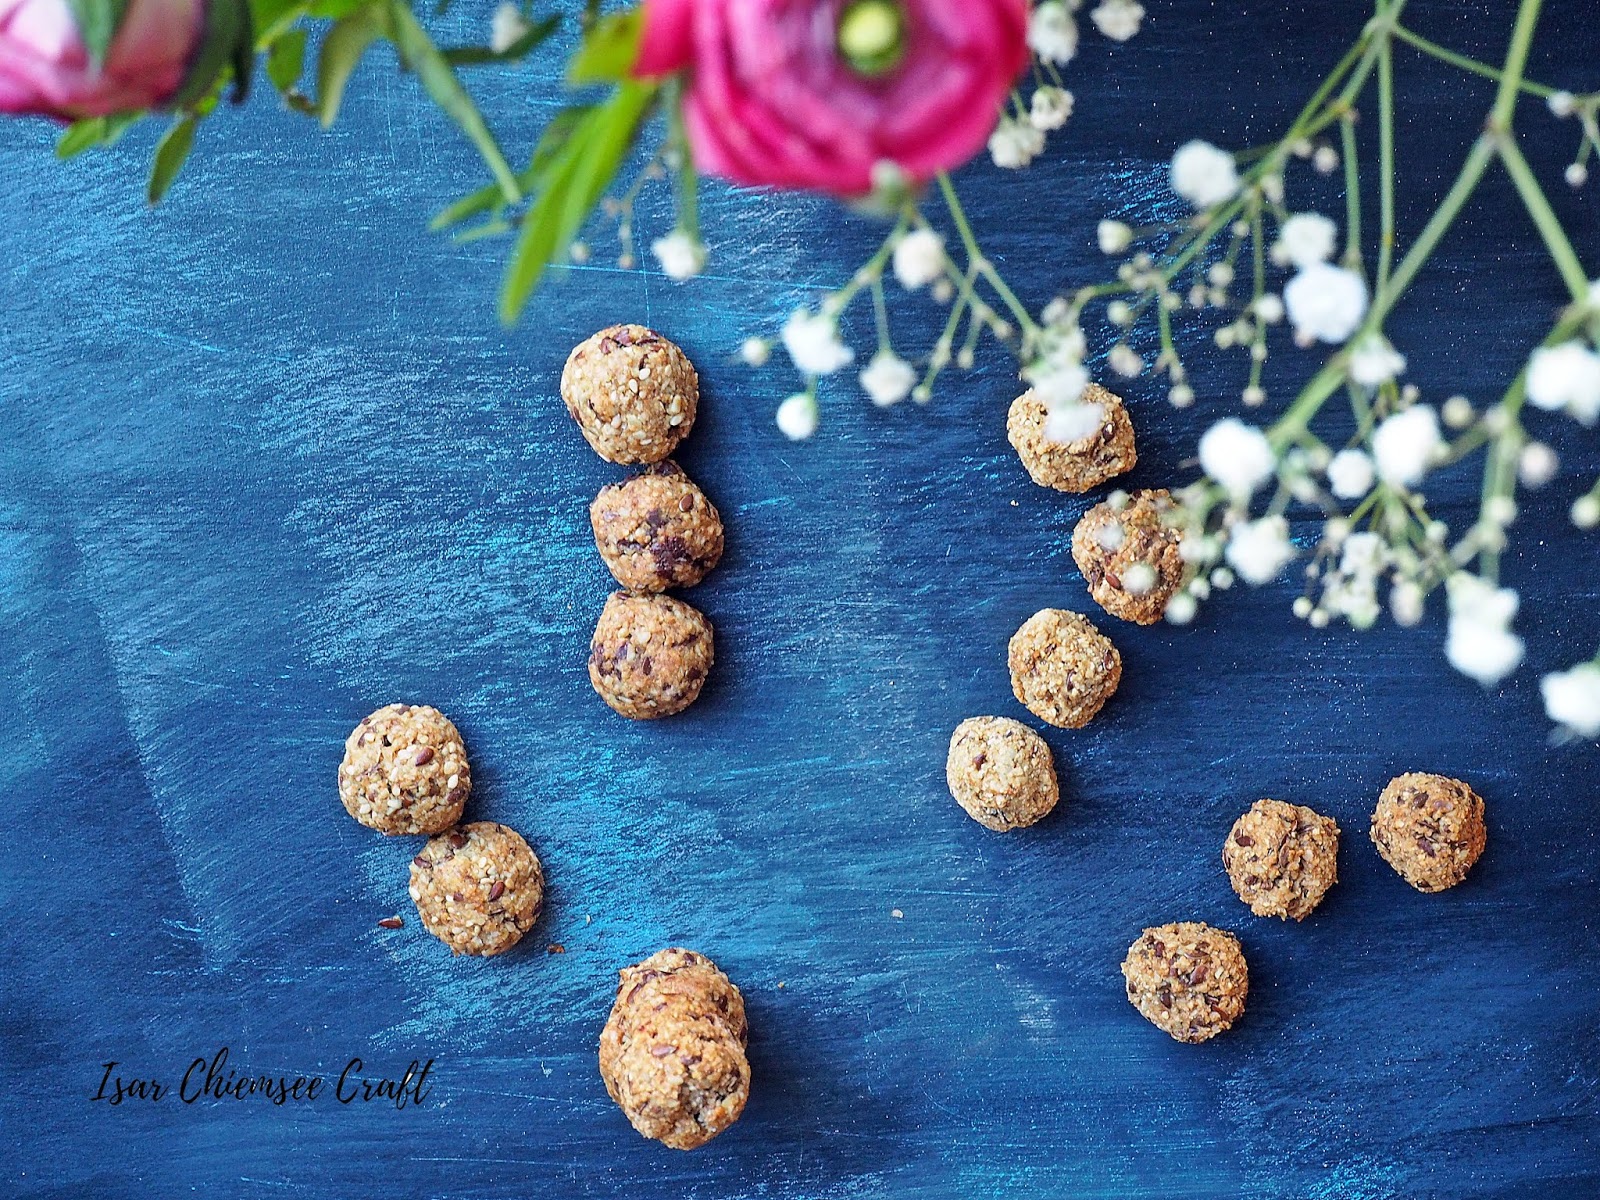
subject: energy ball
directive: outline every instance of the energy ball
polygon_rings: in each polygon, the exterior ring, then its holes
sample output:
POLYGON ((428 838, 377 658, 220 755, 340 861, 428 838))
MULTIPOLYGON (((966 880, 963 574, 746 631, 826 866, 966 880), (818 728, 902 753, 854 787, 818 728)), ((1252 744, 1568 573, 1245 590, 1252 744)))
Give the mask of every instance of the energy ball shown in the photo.
POLYGON ((1066 610, 1044 609, 1031 616, 1009 640, 1008 663, 1015 697, 1040 719, 1061 728, 1081 728, 1089 722, 1117 689, 1123 671, 1119 651, 1087 618, 1066 610))
POLYGON ((464 743, 454 724, 435 708, 396 703, 377 710, 361 722, 347 739, 344 757, 338 772, 340 798, 347 812, 362 824, 386 834, 434 834, 451 827, 459 820, 472 785, 464 743))
POLYGON ((1101 405, 1104 419, 1094 433, 1073 442, 1060 442, 1045 437, 1046 405, 1030 390, 1014 400, 1008 413, 1007 435, 1032 480, 1038 485, 1070 493, 1084 493, 1135 467, 1137 458, 1133 425, 1122 398, 1091 382, 1083 395, 1084 403, 1101 405))
POLYGON ((698 584, 720 560, 724 547, 724 529, 717 509, 677 465, 666 460, 625 481, 604 487, 590 506, 590 519, 600 557, 620 585, 635 591, 655 592, 698 584))
POLYGON ((1127 498, 1117 497, 1094 506, 1079 520, 1072 537, 1072 554, 1096 603, 1116 617, 1143 625, 1159 622, 1170 599, 1183 583, 1185 568, 1180 552, 1181 533, 1173 519, 1176 508, 1167 490, 1142 490, 1127 498))
POLYGON ((600 1037, 599 1066, 607 1091, 637 1131, 674 1149, 689 1150, 704 1144, 738 1120, 749 1097, 750 1069, 746 1054, 747 1028, 744 1004, 739 990, 709 959, 692 951, 670 947, 621 972, 617 997, 600 1037))
POLYGON ((1222 848, 1223 862, 1234 890, 1256 915, 1301 920, 1315 909, 1327 891, 1337 880, 1338 824, 1306 807, 1271 799, 1259 800, 1235 822, 1222 848))
POLYGON ((458 954, 493 956, 511 949, 536 922, 543 903, 544 880, 540 861, 524 839, 511 828, 492 822, 473 822, 432 838, 411 863, 409 890, 425 928, 458 954))
POLYGON ((713 631, 710 623, 696 608, 669 596, 618 591, 609 596, 592 637, 588 668, 591 683, 604 701, 618 713, 632 719, 652 719, 680 713, 697 699, 714 660, 713 631))
POLYGON ((1425 893, 1441 891, 1460 883, 1482 854, 1486 844, 1483 800, 1465 782, 1440 775, 1408 772, 1392 780, 1383 791, 1373 815, 1370 836, 1382 857, 1412 886, 1425 893))
POLYGON ((698 376, 679 346, 650 329, 637 325, 616 325, 595 334, 572 350, 562 373, 560 391, 567 408, 591 447, 603 458, 618 464, 655 463, 670 455, 694 424, 698 401, 698 376))
POLYGON ((1199 922, 1180 922, 1145 929, 1129 950, 1122 967, 1128 999, 1146 1019, 1182 1043, 1200 1043, 1231 1027, 1243 1012, 1248 991, 1248 968, 1236 936, 1199 922))
POLYGON ((975 717, 962 721, 951 736, 946 765, 947 781, 951 794, 969 816, 991 830, 1004 831, 1032 825, 1049 813, 1059 801, 1059 787, 1050 748, 1037 733, 1017 720, 1001 717, 975 717))

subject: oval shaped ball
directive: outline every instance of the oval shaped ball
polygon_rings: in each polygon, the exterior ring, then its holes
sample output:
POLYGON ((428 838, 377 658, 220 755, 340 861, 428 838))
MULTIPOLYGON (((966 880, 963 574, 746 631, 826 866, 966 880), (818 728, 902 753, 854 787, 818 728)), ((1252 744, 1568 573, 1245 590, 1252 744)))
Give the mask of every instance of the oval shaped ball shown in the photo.
POLYGON ((951 736, 946 763, 947 782, 952 795, 969 816, 991 830, 1004 831, 1030 826, 1045 817, 1059 802, 1059 786, 1050 748, 1036 732, 1020 722, 1004 717, 976 717, 963 720, 951 736))

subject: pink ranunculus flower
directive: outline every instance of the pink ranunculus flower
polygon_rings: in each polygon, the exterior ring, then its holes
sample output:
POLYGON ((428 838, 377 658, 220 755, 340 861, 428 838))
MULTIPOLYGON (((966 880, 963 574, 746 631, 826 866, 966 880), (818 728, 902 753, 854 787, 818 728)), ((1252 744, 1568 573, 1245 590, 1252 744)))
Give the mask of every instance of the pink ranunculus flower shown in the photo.
POLYGON ((852 0, 645 0, 640 53, 633 70, 641 77, 688 71, 683 111, 697 169, 742 184, 814 189, 853 197, 871 191, 875 166, 890 161, 918 183, 968 160, 984 146, 1017 77, 1027 63, 1027 0, 901 0, 881 6, 898 17, 900 33, 892 65, 880 72, 861 70, 840 48, 840 22, 852 9, 852 0))
POLYGON ((75 22, 69 0, 0 0, 0 111, 72 120, 165 105, 177 96, 206 36, 208 0, 131 0, 103 63, 95 65, 75 22))

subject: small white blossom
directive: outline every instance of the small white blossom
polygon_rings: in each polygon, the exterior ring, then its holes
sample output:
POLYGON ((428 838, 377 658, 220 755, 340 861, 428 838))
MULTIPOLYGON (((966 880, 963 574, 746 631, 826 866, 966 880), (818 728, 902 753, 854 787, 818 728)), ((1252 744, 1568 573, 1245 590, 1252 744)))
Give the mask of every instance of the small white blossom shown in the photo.
POLYGON ((797 393, 784 400, 777 409, 776 418, 777 426, 784 436, 794 441, 806 440, 815 433, 819 422, 819 413, 815 398, 808 393, 797 393))
POLYGON ((1463 429, 1472 423, 1476 415, 1470 401, 1463 395, 1453 395, 1445 401, 1441 413, 1444 423, 1452 429, 1463 429))
POLYGON ((745 365, 755 368, 762 367, 769 361, 772 347, 768 340, 757 337, 748 337, 741 344, 739 354, 745 365))
POLYGON ((892 257, 892 271, 902 287, 914 291, 944 275, 946 265, 943 237, 933 230, 923 227, 907 232, 895 246, 892 257))
POLYGON ((1368 294, 1365 282, 1354 272, 1324 263, 1314 263, 1299 271, 1284 288, 1283 299, 1290 320, 1295 327, 1297 338, 1307 343, 1318 341, 1334 344, 1345 342, 1356 330, 1367 312, 1368 294))
POLYGON ((1254 521, 1236 523, 1231 529, 1226 552, 1227 562, 1247 581, 1257 586, 1273 580, 1296 553, 1289 540, 1287 521, 1281 516, 1266 516, 1254 521))
POLYGON ((1537 407, 1550 411, 1565 410, 1584 424, 1593 424, 1600 415, 1600 355, 1574 340, 1552 347, 1542 347, 1536 350, 1530 360, 1526 383, 1527 399, 1537 407))
POLYGON ((1509 627, 1518 607, 1518 595, 1510 589, 1499 589, 1478 577, 1458 571, 1447 580, 1450 615, 1446 653, 1452 666, 1487 687, 1497 683, 1520 665, 1525 648, 1522 639, 1511 632, 1509 627))
POLYGON ((1100 251, 1108 256, 1122 254, 1132 242, 1133 232, 1128 225, 1120 221, 1102 220, 1097 227, 1097 238, 1100 251))
POLYGON ((1007 116, 999 122, 988 141, 988 149, 995 165, 1004 169, 1023 169, 1044 150, 1045 135, 1031 124, 1025 124, 1007 116))
POLYGON ((1189 592, 1184 591, 1171 596, 1164 610, 1165 619, 1175 625, 1186 625, 1194 619, 1198 606, 1196 598, 1189 592))
POLYGON ((1518 457, 1518 474, 1523 485, 1531 489, 1542 487, 1555 477, 1559 469, 1559 457, 1549 445, 1541 442, 1531 442, 1524 446, 1518 457))
POLYGON ((1126 567, 1120 576, 1123 590, 1134 596, 1144 596, 1155 586, 1158 578, 1154 567, 1144 562, 1135 562, 1126 567))
POLYGON ((1564 178, 1570 187, 1575 189, 1582 188, 1588 182, 1588 169, 1582 162, 1572 162, 1564 169, 1564 178))
POLYGON ((698 275, 707 262, 707 249, 698 237, 682 230, 678 230, 652 242, 651 248, 663 271, 669 278, 680 282, 698 275))
POLYGON ((1259 428, 1248 425, 1234 418, 1227 418, 1213 425, 1202 437, 1199 444, 1200 465, 1207 475, 1225 487, 1236 497, 1247 497, 1272 477, 1276 463, 1275 455, 1265 435, 1259 428))
POLYGON ((1392 486, 1413 486, 1422 479, 1441 443, 1437 417, 1431 406, 1419 405, 1387 418, 1379 425, 1372 438, 1372 449, 1379 477, 1392 486))
POLYGON ((883 407, 891 406, 904 399, 910 392, 916 381, 917 373, 910 363, 888 350, 880 350, 870 361, 866 369, 859 373, 858 380, 874 404, 883 407))
POLYGON ((1570 91, 1555 91, 1547 99, 1547 103, 1550 113, 1559 118, 1570 117, 1574 111, 1575 103, 1575 96, 1570 91))
POLYGON ((1352 348, 1349 361, 1350 378, 1358 385, 1374 388, 1393 380, 1405 370, 1406 361, 1381 334, 1373 333, 1363 338, 1352 348))
POLYGON ((1274 325, 1282 321, 1285 313, 1284 305, 1281 297, 1274 293, 1264 293, 1253 302, 1252 308, 1258 318, 1265 324, 1274 325))
POLYGON ((1280 227, 1278 238, 1272 249, 1274 261, 1282 265, 1291 265, 1300 269, 1331 260, 1336 249, 1337 228, 1332 220, 1320 213, 1307 212, 1292 215, 1280 227))
POLYGON ((1109 353, 1107 361, 1113 371, 1124 377, 1131 378, 1138 376, 1144 369, 1145 364, 1141 356, 1125 343, 1117 343, 1109 353))
POLYGON ((1101 428, 1104 422, 1104 407, 1095 403, 1085 404, 1080 401, 1049 408, 1043 430, 1044 437, 1049 441, 1065 444, 1080 441, 1093 435, 1101 428))
POLYGON ((1029 121, 1035 129, 1044 132, 1057 130, 1066 124, 1074 109, 1074 97, 1069 90, 1052 86, 1040 86, 1033 93, 1030 104, 1029 121))
POLYGON ((1327 472, 1331 493, 1339 499, 1354 500, 1364 497, 1371 489, 1375 480, 1375 469, 1371 458, 1363 451, 1356 449, 1345 449, 1336 454, 1328 465, 1327 472))
POLYGON ((1103 0, 1090 14, 1090 18, 1102 35, 1114 41, 1123 42, 1138 34, 1145 12, 1144 8, 1133 0, 1103 0))
POLYGON ((1591 662, 1581 664, 1567 671, 1546 675, 1540 683, 1547 716, 1579 737, 1592 740, 1600 737, 1600 664, 1591 662))
POLYGON ((1089 382, 1088 373, 1082 363, 1084 348, 1080 331, 1073 330, 1065 335, 1054 339, 1044 352, 1025 367, 1021 373, 1048 409, 1052 410, 1078 404, 1089 382))
POLYGON ((1420 623, 1424 615, 1424 596, 1421 588, 1415 582, 1405 581, 1395 585, 1391 590, 1390 597, 1391 612, 1397 624, 1403 627, 1412 627, 1420 623))
POLYGON ((499 5, 493 15, 491 22, 490 49, 497 54, 504 54, 530 31, 531 26, 516 4, 507 2, 499 5))
POLYGON ((1570 519, 1576 527, 1586 530, 1600 527, 1600 498, 1592 494, 1586 494, 1575 501, 1570 510, 1570 519))
POLYGON ((849 364, 854 358, 854 352, 840 340, 836 319, 822 313, 812 313, 803 309, 794 311, 780 333, 786 350, 797 369, 807 375, 828 375, 849 364))
POLYGON ((1175 192, 1201 210, 1212 208, 1232 198, 1238 192, 1239 182, 1235 161, 1232 155, 1203 140, 1192 140, 1178 149, 1171 162, 1171 184, 1175 192))
POLYGON ((1324 144, 1317 147, 1312 155, 1312 162, 1315 169, 1320 173, 1326 175, 1331 174, 1338 169, 1340 158, 1338 153, 1332 146, 1324 144))
POLYGON ((1029 18, 1027 40, 1030 49, 1043 61, 1066 65, 1075 55, 1078 42, 1078 28, 1066 5, 1059 0, 1045 0, 1035 6, 1029 18))

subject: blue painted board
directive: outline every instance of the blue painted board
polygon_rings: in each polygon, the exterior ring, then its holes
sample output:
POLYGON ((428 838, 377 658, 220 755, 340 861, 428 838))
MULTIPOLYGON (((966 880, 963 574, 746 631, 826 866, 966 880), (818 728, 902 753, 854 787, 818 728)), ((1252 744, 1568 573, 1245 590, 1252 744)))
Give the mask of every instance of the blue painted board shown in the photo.
MULTIPOLYGON (((1528 668, 1489 694, 1447 669, 1438 607, 1420 631, 1313 631, 1288 616, 1295 582, 1222 595, 1187 629, 1106 624, 1126 659, 1122 691, 1089 730, 1046 732, 1063 770, 1064 804, 1035 830, 997 837, 964 818, 943 789, 948 731, 972 713, 1019 715, 1004 670, 1005 639, 1037 607, 1091 609, 1067 545, 1086 503, 1032 487, 1003 438, 1012 370, 994 353, 923 409, 872 410, 845 379, 826 387, 820 436, 791 446, 771 426, 789 377, 738 366, 731 351, 859 263, 878 230, 824 201, 709 188, 710 274, 688 286, 609 266, 616 244, 597 230, 594 263, 553 282, 510 334, 492 314, 502 245, 454 246, 424 231, 424 217, 481 179, 470 150, 385 59, 360 70, 338 129, 324 136, 265 97, 207 124, 188 172, 158 212, 138 201, 151 130, 63 167, 39 123, 0 128, 0 169, 14 216, 0 235, 0 708, 7 716, 12 833, 0 862, 0 1194, 21 1197, 1069 1197, 1357 1200, 1600 1196, 1596 748, 1548 746, 1536 680, 1599 642, 1597 544, 1565 524, 1566 505, 1600 470, 1593 434, 1538 413, 1532 423, 1563 452, 1562 477, 1527 503, 1505 574, 1523 592, 1528 668), (692 599, 717 623, 718 665, 701 703, 671 722, 627 724, 597 702, 584 672, 587 636, 610 583, 592 552, 585 505, 618 471, 591 455, 561 411, 556 379, 569 346, 618 319, 648 322, 682 342, 703 372, 704 412, 680 459, 726 515, 728 558, 692 599), (381 839, 343 816, 333 784, 343 736, 367 710, 395 698, 436 703, 460 723, 474 758, 473 815, 511 823, 538 847, 550 880, 547 913, 522 948, 499 961, 452 960, 412 919, 397 933, 413 841, 381 839), (603 1093, 594 1048, 620 967, 672 942, 709 952, 746 991, 755 1089, 744 1120, 705 1150, 684 1156, 639 1139, 603 1093), (1188 917, 1238 929, 1251 960, 1251 1006, 1236 1031, 1200 1048, 1172 1044, 1127 1006, 1116 964, 1142 925, 1188 917), (1302 926, 1252 919, 1230 892, 1217 852, 1237 812, 1264 794, 1314 804, 1346 830, 1338 888, 1302 926), (1490 850, 1464 886, 1431 898, 1410 891, 1365 844, 1366 818, 1384 781, 1406 768, 1461 774, 1488 798, 1490 850), (105 1064, 170 1083, 224 1045, 240 1073, 392 1076, 432 1059, 424 1104, 93 1101, 105 1064)), ((962 179, 997 259, 1032 305, 1101 275, 1093 222, 1163 204, 1163 162, 1190 135, 1247 146, 1279 127, 1361 24, 1362 5, 1160 0, 1131 44, 1088 38, 1070 77, 1080 102, 1059 156, 1019 178, 977 164, 962 179)), ((1396 335, 1426 396, 1492 398, 1563 299, 1504 178, 1493 178, 1396 321, 1396 335)), ((1490 90, 1406 56, 1400 63, 1402 235, 1415 235, 1475 130, 1490 90)), ((1149 380, 1129 388, 1140 435, 1139 487, 1186 480, 1198 432, 1230 406, 1240 369, 1189 332, 1200 408, 1176 413, 1149 380)), ((1596 198, 1558 183, 1576 131, 1530 108, 1523 141, 1597 274, 1596 198)), ((559 97, 548 65, 479 77, 489 118, 508 144, 526 146, 559 97)), ((1599 38, 1583 4, 1551 5, 1533 73, 1574 90, 1593 86, 1599 38)), ((1499 56, 1512 6, 1415 0, 1414 26, 1470 53, 1499 56)), ((1469 520, 1477 481, 1463 470, 1429 485, 1441 516, 1469 520)), ((1287 396, 1307 361, 1286 351, 1268 373, 1274 397, 1287 396)), ((1339 212, 1333 184, 1296 180, 1292 198, 1339 212)), ((663 230, 664 196, 646 194, 640 237, 663 230)), ((477 3, 448 18, 463 37, 488 17, 477 3)), ((908 305, 906 343, 936 315, 908 305)))

